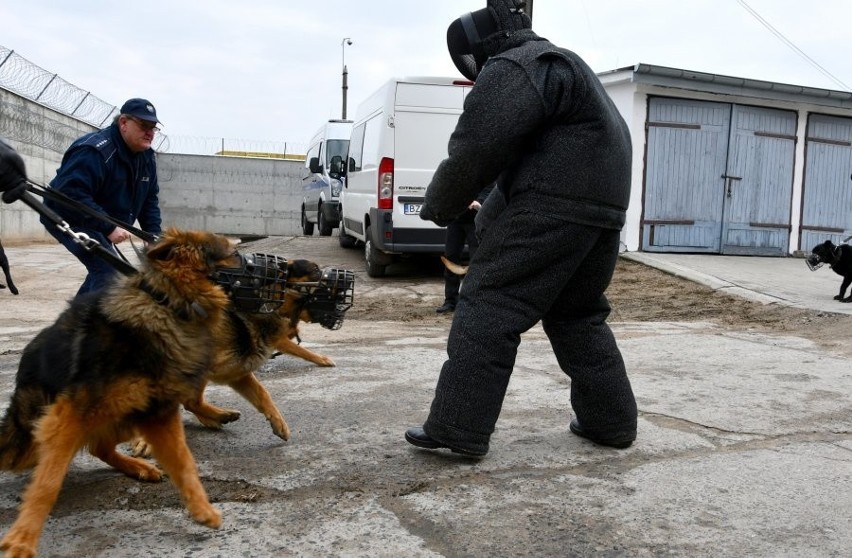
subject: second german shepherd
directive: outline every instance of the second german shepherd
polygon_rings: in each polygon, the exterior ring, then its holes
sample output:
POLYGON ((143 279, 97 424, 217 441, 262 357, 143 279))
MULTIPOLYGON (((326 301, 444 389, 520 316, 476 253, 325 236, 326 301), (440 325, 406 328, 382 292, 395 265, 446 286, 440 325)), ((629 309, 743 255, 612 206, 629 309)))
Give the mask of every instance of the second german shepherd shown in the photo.
POLYGON ((215 529, 221 525, 221 513, 211 505, 198 476, 196 464, 186 442, 178 406, 201 390, 211 366, 217 340, 221 338, 230 299, 213 277, 218 269, 239 267, 240 258, 227 238, 210 233, 170 230, 146 251, 140 274, 120 278, 103 290, 74 299, 54 324, 38 334, 23 351, 10 404, 0 425, 0 469, 20 470, 36 467, 24 495, 18 517, 0 543, 7 556, 34 556, 43 525, 56 500, 72 458, 81 448, 132 478, 158 482, 164 473, 147 461, 117 453, 116 445, 140 434, 148 442, 155 457, 177 487, 194 521, 215 529))
MULTIPOLYGON (((252 404, 270 423, 275 434, 286 441, 291 434, 288 425, 266 389, 259 381, 255 373, 277 352, 289 354, 302 358, 320 366, 335 366, 334 362, 328 357, 309 350, 294 342, 293 338, 298 337, 298 321, 313 322, 309 311, 300 304, 302 295, 288 289, 283 305, 275 312, 270 314, 249 314, 232 310, 228 312, 211 370, 207 378, 211 382, 230 386, 252 404)), ((205 401, 202 388, 196 396, 183 402, 186 409, 194 413, 201 423, 210 428, 220 428, 225 424, 239 419, 240 414, 238 410, 218 408, 205 401)), ((316 263, 306 260, 290 260, 287 266, 288 283, 315 282, 320 280, 322 272, 316 263)))

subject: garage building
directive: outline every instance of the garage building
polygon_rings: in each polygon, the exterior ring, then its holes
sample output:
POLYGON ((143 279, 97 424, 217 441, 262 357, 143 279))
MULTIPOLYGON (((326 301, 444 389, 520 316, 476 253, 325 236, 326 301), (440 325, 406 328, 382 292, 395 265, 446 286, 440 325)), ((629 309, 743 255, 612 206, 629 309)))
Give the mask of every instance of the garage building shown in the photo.
POLYGON ((713 253, 735 255, 784 256, 809 249, 826 239, 839 243, 852 234, 852 93, 712 74, 644 64, 598 74, 630 127, 633 140, 633 191, 622 239, 627 251, 713 253))

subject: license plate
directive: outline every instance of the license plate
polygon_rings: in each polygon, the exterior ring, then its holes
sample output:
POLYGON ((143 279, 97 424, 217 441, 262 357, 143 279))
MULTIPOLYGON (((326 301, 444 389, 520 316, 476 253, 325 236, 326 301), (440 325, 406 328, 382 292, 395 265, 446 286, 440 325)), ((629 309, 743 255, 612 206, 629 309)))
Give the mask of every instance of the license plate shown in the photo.
POLYGON ((409 203, 405 203, 403 207, 403 211, 405 215, 419 215, 421 210, 422 204, 409 203))

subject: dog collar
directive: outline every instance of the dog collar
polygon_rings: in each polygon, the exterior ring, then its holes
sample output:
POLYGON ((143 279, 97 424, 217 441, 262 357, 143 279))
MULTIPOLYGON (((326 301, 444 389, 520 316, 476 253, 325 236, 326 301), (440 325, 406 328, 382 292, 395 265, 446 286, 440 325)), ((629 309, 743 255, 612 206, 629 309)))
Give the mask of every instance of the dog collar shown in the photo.
MULTIPOLYGON (((144 280, 139 283, 138 288, 148 294, 158 304, 168 307, 170 304, 170 299, 166 294, 154 288, 144 280)), ((189 304, 189 308, 198 316, 205 319, 208 315, 202 306, 194 301, 189 304)), ((178 317, 184 320, 188 321, 192 316, 185 306, 176 310, 178 317)))

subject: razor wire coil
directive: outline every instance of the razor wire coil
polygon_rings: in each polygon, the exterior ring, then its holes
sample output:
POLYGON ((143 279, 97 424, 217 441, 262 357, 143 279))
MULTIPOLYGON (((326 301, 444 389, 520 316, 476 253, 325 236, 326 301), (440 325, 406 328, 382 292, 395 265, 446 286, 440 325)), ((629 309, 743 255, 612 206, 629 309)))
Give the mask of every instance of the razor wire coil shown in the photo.
MULTIPOLYGON (((7 47, 0 45, 0 87, 31 101, 100 129, 108 125, 119 112, 117 107, 70 83, 58 75, 36 65, 7 47)), ((189 154, 234 156, 281 159, 303 159, 307 146, 300 143, 192 136, 168 136, 160 131, 155 138, 153 146, 156 151, 189 154)), ((84 131, 17 104, 0 102, 0 135, 18 141, 52 150, 61 153, 76 139, 82 135, 84 131)))

